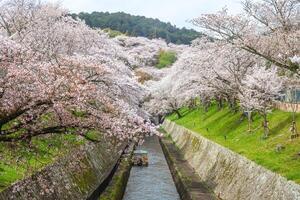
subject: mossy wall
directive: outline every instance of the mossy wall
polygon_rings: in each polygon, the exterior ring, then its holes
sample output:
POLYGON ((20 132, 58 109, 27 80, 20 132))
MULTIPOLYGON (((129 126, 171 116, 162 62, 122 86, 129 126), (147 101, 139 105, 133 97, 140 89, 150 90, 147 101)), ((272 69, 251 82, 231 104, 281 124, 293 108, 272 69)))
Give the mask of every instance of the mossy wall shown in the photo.
POLYGON ((25 179, 14 184, 0 193, 0 200, 52 200, 56 199, 65 200, 75 199, 73 200, 87 199, 107 177, 119 159, 124 147, 124 145, 117 147, 113 146, 107 141, 103 141, 98 143, 89 143, 75 150, 68 155, 60 159, 53 164, 48 166, 39 172, 25 179))
POLYGON ((165 120, 163 127, 171 136, 173 140, 184 156, 184 157, 195 170, 200 177, 214 192, 217 196, 224 200, 258 200, 262 199, 271 200, 296 200, 300 199, 300 185, 288 180, 287 179, 264 168, 240 155, 209 140, 196 133, 195 133, 168 120, 165 120))
POLYGON ((128 146, 127 153, 123 154, 117 169, 112 178, 112 179, 109 184, 106 188, 104 192, 102 193, 98 199, 99 200, 122 200, 125 192, 128 180, 130 175, 130 171, 132 166, 131 161, 133 151, 135 147, 134 144, 132 144, 128 146))

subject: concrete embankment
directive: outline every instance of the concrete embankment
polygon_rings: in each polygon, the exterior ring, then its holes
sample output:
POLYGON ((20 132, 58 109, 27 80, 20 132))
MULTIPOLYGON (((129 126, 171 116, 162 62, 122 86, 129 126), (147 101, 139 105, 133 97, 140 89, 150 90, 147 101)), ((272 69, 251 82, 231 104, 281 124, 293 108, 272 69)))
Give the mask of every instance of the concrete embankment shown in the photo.
POLYGON ((162 137, 160 141, 170 169, 177 189, 179 193, 182 200, 216 200, 218 199, 213 193, 207 186, 206 184, 202 182, 199 176, 191 166, 184 158, 180 151, 172 141, 171 138, 166 137, 162 137))
POLYGON ((194 169, 204 183, 213 190, 216 195, 222 199, 227 200, 259 200, 263 199, 270 200, 300 200, 300 185, 288 180, 285 178, 258 165, 242 156, 207 139, 196 133, 195 133, 168 120, 165 120, 163 127, 170 135, 172 139, 183 156, 194 169))
POLYGON ((135 145, 131 144, 127 150, 124 153, 121 158, 116 170, 112 175, 111 179, 107 180, 109 181, 108 186, 102 189, 106 189, 105 190, 101 192, 99 198, 98 196, 97 200, 122 200, 124 195, 132 166, 131 160, 133 152, 135 145))
POLYGON ((79 200, 87 199, 98 189, 102 182, 106 180, 111 173, 118 161, 126 145, 122 145, 118 147, 114 146, 107 141, 104 140, 98 143, 89 143, 72 152, 68 155, 60 159, 53 164, 48 166, 30 177, 29 177, 14 184, 0 193, 0 200, 52 200, 56 199, 63 200, 68 200, 73 199, 79 200))

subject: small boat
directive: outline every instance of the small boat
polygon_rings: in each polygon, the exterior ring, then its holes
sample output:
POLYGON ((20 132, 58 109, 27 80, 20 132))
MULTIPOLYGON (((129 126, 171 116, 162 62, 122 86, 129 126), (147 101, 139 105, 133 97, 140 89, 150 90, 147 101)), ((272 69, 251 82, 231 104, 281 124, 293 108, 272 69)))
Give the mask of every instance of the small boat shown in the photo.
POLYGON ((135 150, 133 153, 132 160, 132 164, 135 166, 148 166, 148 152, 144 150, 135 150))

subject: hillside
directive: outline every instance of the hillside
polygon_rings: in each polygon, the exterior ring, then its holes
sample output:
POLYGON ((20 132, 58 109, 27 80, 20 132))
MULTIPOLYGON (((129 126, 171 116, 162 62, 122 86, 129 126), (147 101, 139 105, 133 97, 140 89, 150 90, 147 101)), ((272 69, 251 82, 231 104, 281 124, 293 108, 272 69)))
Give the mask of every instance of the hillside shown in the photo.
POLYGON ((192 29, 178 28, 172 24, 163 22, 157 19, 147 18, 143 16, 136 16, 124 13, 124 12, 111 13, 105 12, 98 12, 86 13, 82 12, 78 14, 71 14, 74 18, 78 17, 86 22, 86 24, 93 28, 99 28, 103 29, 108 28, 125 33, 131 36, 141 36, 149 38, 161 38, 165 39, 168 43, 171 42, 177 44, 188 44, 202 34, 192 29))

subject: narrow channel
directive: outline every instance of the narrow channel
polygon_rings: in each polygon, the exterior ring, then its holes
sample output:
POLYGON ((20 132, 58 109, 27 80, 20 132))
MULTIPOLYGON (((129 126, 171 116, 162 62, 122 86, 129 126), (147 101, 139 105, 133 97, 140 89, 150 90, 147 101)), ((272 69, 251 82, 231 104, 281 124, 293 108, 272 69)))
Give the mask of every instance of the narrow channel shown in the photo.
POLYGON ((146 140, 142 146, 138 147, 138 149, 142 149, 148 151, 149 165, 148 167, 132 167, 123 200, 180 200, 180 198, 175 185, 173 181, 172 176, 157 136, 146 138, 146 140))

